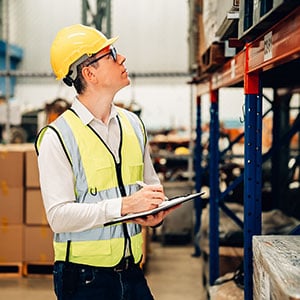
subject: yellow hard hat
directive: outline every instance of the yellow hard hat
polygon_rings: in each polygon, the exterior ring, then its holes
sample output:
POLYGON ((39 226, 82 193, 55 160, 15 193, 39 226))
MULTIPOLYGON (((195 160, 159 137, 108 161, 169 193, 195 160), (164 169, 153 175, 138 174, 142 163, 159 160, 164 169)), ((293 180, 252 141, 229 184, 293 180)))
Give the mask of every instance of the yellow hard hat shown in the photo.
MULTIPOLYGON (((56 76, 57 80, 63 79, 68 73, 71 65, 78 61, 81 58, 85 57, 87 58, 92 55, 98 52, 108 46, 114 43, 119 37, 108 39, 99 31, 94 28, 79 24, 75 24, 68 27, 62 28, 57 34, 52 44, 50 52, 50 60, 53 71, 56 76)), ((81 62, 84 60, 80 60, 81 62)))

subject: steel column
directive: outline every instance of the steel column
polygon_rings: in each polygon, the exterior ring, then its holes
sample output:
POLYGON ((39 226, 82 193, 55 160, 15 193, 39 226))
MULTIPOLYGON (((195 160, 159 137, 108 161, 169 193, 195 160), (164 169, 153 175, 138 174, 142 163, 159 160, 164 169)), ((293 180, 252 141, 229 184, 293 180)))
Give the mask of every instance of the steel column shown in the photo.
POLYGON ((218 95, 218 90, 214 90, 210 92, 211 101, 210 118, 209 154, 210 188, 210 196, 209 219, 209 246, 210 250, 209 255, 209 271, 210 285, 213 285, 215 281, 219 276, 219 149, 218 145, 219 137, 219 118, 218 95))
MULTIPOLYGON (((202 158, 202 144, 201 146, 202 131, 201 122, 202 124, 201 117, 201 96, 197 96, 196 111, 196 132, 195 151, 194 155, 195 159, 195 186, 196 192, 200 192, 202 184, 202 170, 201 166, 202 158)), ((199 202, 198 200, 197 203, 199 202)))
POLYGON ((90 26, 93 25, 94 27, 102 32, 109 37, 111 36, 111 0, 97 0, 91 1, 91 5, 89 0, 82 0, 82 23, 90 26))
POLYGON ((246 47, 245 76, 244 84, 245 94, 245 152, 244 163, 245 167, 244 176, 244 276, 244 299, 248 300, 252 300, 253 296, 253 263, 252 240, 253 235, 261 235, 261 184, 262 146, 262 97, 259 74, 257 72, 253 73, 248 73, 248 61, 249 48, 246 47))
MULTIPOLYGON (((201 96, 197 96, 196 111, 196 137, 194 155, 194 159, 195 181, 195 188, 196 192, 200 192, 202 185, 202 180, 203 172, 201 164, 202 160, 202 150, 203 152, 201 141, 202 134, 201 121, 201 96)), ((200 239, 201 218, 202 212, 202 202, 195 198, 194 203, 195 215, 194 238, 194 245, 195 249, 194 256, 201 256, 201 251, 199 243, 200 239)))

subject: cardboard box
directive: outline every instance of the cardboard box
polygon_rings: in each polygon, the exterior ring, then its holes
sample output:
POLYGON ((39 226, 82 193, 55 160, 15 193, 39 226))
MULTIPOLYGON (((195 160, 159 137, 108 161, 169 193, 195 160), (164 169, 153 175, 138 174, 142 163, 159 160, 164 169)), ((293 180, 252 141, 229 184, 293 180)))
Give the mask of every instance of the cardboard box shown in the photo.
POLYGON ((39 263, 52 264, 54 260, 53 243, 53 233, 49 226, 27 226, 26 224, 24 232, 24 248, 23 261, 26 263, 39 263))
POLYGON ((25 177, 25 183, 27 188, 38 188, 40 187, 39 176, 38 164, 37 159, 37 155, 34 148, 30 150, 27 150, 25 153, 25 170, 26 168, 25 177))
POLYGON ((2 146, 0 149, 0 185, 6 187, 23 187, 24 183, 24 152, 20 149, 21 150, 14 149, 10 149, 7 147, 2 146))
POLYGON ((48 224, 44 207, 41 193, 40 189, 26 189, 25 204, 25 223, 28 225, 48 225, 48 224))
POLYGON ((24 197, 24 191, 23 187, 9 187, 3 183, 0 187, 0 226, 15 225, 19 225, 23 224, 23 217, 24 205, 23 201, 24 197))
POLYGON ((0 228, 0 263, 20 263, 22 262, 23 246, 23 225, 9 225, 5 226, 1 225, 0 228))

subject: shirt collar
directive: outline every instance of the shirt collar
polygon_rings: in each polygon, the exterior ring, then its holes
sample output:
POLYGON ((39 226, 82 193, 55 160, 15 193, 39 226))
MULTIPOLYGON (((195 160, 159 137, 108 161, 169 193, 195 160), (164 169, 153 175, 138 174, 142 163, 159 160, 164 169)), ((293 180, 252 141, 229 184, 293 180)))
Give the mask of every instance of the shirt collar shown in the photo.
MULTIPOLYGON (((77 97, 75 97, 75 99, 73 103, 71 108, 75 111, 84 124, 86 125, 90 123, 94 120, 96 120, 96 119, 92 113, 79 101, 77 97)), ((109 121, 117 116, 117 110, 114 104, 112 104, 111 112, 109 117, 109 121)))

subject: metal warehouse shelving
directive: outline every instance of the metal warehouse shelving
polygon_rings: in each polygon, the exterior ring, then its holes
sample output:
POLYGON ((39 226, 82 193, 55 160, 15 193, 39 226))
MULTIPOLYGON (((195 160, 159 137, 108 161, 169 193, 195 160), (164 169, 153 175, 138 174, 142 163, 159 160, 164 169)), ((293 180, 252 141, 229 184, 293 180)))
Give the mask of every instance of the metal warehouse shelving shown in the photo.
MULTIPOLYGON (((219 131, 219 118, 218 113, 219 89, 225 87, 243 86, 245 98, 244 149, 244 171, 243 178, 238 178, 239 183, 244 179, 244 222, 235 220, 244 230, 244 294, 245 299, 252 299, 253 291, 252 236, 261 234, 261 223, 262 205, 261 201, 262 171, 262 102, 263 96, 262 87, 271 87, 275 88, 288 87, 293 90, 296 86, 299 90, 299 70, 300 60, 300 11, 299 0, 297 5, 273 25, 260 28, 259 34, 250 28, 239 40, 243 45, 243 49, 216 70, 202 78, 195 78, 193 82, 197 88, 197 128, 198 142, 195 153, 195 161, 201 161, 202 155, 199 151, 199 135, 201 135, 201 96, 209 93, 211 102, 210 113, 210 137, 212 145, 218 145, 219 131)), ((210 285, 218 278, 219 272, 219 207, 222 203, 222 195, 219 191, 219 161, 220 153, 217 147, 210 147, 210 163, 209 167, 210 175, 210 226, 209 233, 210 251, 209 255, 210 267, 210 285)), ((199 183, 201 175, 201 167, 196 167, 196 189, 200 189, 199 183)), ((300 126, 296 124, 296 133, 300 126)))

